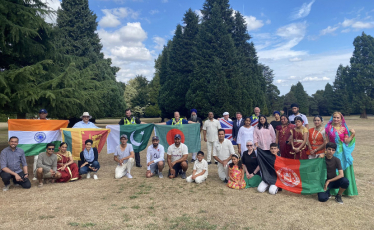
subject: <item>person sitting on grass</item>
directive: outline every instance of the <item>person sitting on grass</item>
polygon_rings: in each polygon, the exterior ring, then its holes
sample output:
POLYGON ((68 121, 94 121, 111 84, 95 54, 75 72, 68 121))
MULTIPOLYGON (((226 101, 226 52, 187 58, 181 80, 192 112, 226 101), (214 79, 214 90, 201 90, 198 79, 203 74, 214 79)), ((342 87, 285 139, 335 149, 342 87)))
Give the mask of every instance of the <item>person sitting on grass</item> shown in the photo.
POLYGON ((121 177, 126 176, 128 178, 133 178, 130 173, 135 161, 134 158, 135 154, 132 145, 127 143, 128 139, 126 134, 121 134, 120 139, 121 144, 117 146, 117 147, 114 154, 114 161, 118 162, 118 164, 115 170, 115 178, 118 179, 123 178, 121 177))
MULTIPOLYGON (((261 193, 265 192, 269 187, 269 193, 273 195, 275 195, 278 191, 278 187, 274 184, 275 185, 270 185, 263 181, 261 181, 261 182, 258 186, 257 190, 261 193)), ((279 152, 279 149, 277 144, 275 143, 271 143, 270 146, 270 151, 273 155, 277 156, 279 152)))
POLYGON ((57 171, 57 158, 56 154, 54 154, 55 145, 52 143, 48 143, 46 147, 46 152, 43 152, 39 154, 37 164, 37 169, 36 171, 39 182, 38 188, 43 186, 43 179, 51 179, 51 182, 54 183, 56 178, 57 179, 61 178, 61 173, 57 171))
POLYGON ((246 183, 244 179, 244 172, 241 160, 239 159, 238 155, 234 154, 233 154, 231 160, 232 158, 232 163, 229 164, 229 180, 227 184, 227 185, 229 188, 238 189, 243 189, 246 187, 246 183))
POLYGON ((87 179, 91 178, 90 177, 90 171, 94 172, 94 176, 93 177, 95 180, 99 178, 97 176, 97 172, 100 168, 100 165, 98 161, 98 152, 97 148, 92 148, 93 141, 91 139, 87 139, 85 142, 85 149, 80 154, 80 161, 78 161, 79 169, 79 173, 80 175, 85 174, 87 174, 87 179))
POLYGON ((254 145, 252 141, 246 141, 246 146, 248 150, 243 152, 243 155, 241 160, 242 162, 245 174, 244 175, 244 179, 246 182, 246 188, 257 187, 259 187, 258 186, 262 180, 261 176, 260 175, 260 167, 257 160, 257 154, 254 149, 254 145))
POLYGON ((208 164, 206 160, 204 158, 204 152, 200 151, 197 154, 197 161, 194 162, 193 171, 191 176, 187 177, 186 181, 190 183, 194 181, 198 184, 202 183, 207 178, 208 174, 208 164))
POLYGON ((338 194, 335 197, 336 202, 343 204, 342 197, 343 192, 347 189, 350 183, 348 179, 344 177, 344 173, 340 161, 337 157, 333 156, 337 148, 336 143, 330 142, 326 144, 326 148, 325 155, 323 154, 320 155, 321 158, 325 157, 326 165, 327 173, 327 179, 324 188, 325 192, 318 193, 318 200, 321 202, 326 202, 330 197, 330 190, 339 188, 338 194), (336 175, 336 171, 338 171, 338 175, 336 175))
POLYGON ((171 179, 177 177, 179 173, 180 174, 182 179, 186 179, 186 172, 188 168, 188 163, 187 159, 188 155, 188 148, 185 144, 181 143, 181 136, 180 134, 176 134, 174 138, 175 143, 171 145, 168 147, 167 156, 167 160, 169 168, 169 173, 168 177, 171 179))
POLYGON ((147 165, 146 178, 149 178, 156 174, 158 174, 159 178, 163 178, 162 169, 163 171, 164 165, 164 152, 165 154, 164 147, 160 144, 159 143, 159 137, 157 136, 153 136, 152 139, 152 145, 148 147, 147 152, 147 165))
POLYGON ((9 140, 9 146, 1 151, 0 160, 0 176, 4 182, 4 186, 3 191, 8 191, 10 186, 10 181, 13 177, 13 185, 22 185, 22 188, 29 189, 31 186, 30 180, 28 178, 28 169, 24 151, 20 148, 17 148, 18 142, 19 141, 18 137, 12 136, 9 140), (22 169, 21 167, 22 164, 22 169))

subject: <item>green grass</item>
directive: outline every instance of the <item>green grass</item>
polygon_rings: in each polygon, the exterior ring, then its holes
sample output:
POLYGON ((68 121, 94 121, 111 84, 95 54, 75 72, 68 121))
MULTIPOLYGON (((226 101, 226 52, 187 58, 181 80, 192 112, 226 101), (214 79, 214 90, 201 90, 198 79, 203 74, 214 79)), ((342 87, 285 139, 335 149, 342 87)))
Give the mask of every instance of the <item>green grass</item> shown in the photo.
POLYGON ((181 216, 173 219, 169 221, 170 224, 169 229, 188 230, 196 229, 213 230, 217 229, 217 225, 209 224, 211 223, 207 222, 205 218, 193 217, 192 217, 185 214, 181 216))
POLYGON ((141 207, 137 205, 130 207, 133 209, 139 209, 141 207))
POLYGON ((135 199, 139 196, 134 195, 129 197, 131 198, 129 199, 135 199))
POLYGON ((71 222, 69 223, 68 224, 68 225, 73 226, 79 226, 80 224, 76 222, 71 222))
POLYGON ((91 222, 87 222, 89 223, 85 223, 81 224, 81 227, 92 227, 96 226, 96 224, 91 222))
POLYGON ((55 218, 55 216, 49 215, 45 216, 39 216, 39 219, 43 220, 44 219, 48 219, 55 218))

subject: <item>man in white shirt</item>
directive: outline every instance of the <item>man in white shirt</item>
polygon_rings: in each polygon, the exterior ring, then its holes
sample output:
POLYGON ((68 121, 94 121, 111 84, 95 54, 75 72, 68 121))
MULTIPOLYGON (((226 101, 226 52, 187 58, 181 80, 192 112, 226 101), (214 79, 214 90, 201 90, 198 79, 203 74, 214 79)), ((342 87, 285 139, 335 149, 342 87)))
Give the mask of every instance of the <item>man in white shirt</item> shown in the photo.
POLYGON ((213 112, 209 112, 208 115, 208 120, 205 121, 203 127, 203 129, 204 141, 207 142, 207 152, 208 150, 207 156, 207 160, 208 164, 211 164, 211 160, 212 150, 214 142, 218 140, 218 130, 221 129, 221 126, 219 121, 215 119, 214 120, 214 116, 213 112))
POLYGON ((225 139, 225 130, 221 128, 218 132, 218 141, 214 141, 213 152, 213 156, 216 161, 218 161, 218 173, 219 177, 223 182, 227 183, 229 178, 228 171, 229 164, 231 163, 231 158, 232 154, 236 154, 231 141, 227 139, 225 139))
POLYGON ((179 173, 180 174, 182 179, 186 179, 186 172, 188 168, 188 163, 187 159, 188 155, 188 148, 185 144, 181 143, 181 136, 180 134, 176 134, 174 138, 175 143, 171 145, 168 147, 167 156, 167 160, 169 168, 169 172, 168 177, 171 179, 177 177, 179 173))
POLYGON ((115 170, 115 178, 118 179, 122 178, 124 176, 131 179, 132 177, 130 173, 131 170, 134 164, 134 156, 135 154, 132 145, 127 143, 128 139, 126 134, 124 134, 120 136, 120 140, 121 144, 117 146, 114 155, 114 161, 118 162, 118 164, 115 170))
POLYGON ((227 121, 231 121, 233 120, 229 118, 229 112, 224 112, 223 114, 223 118, 221 118, 227 121))
POLYGON ((299 113, 299 105, 295 103, 291 104, 291 109, 293 113, 293 114, 289 116, 289 119, 290 123, 295 124, 294 120, 296 116, 297 117, 301 117, 302 118, 304 122, 303 124, 308 130, 309 128, 308 121, 307 117, 303 114, 299 113))
POLYGON ((202 183, 207 178, 208 174, 208 165, 205 159, 204 158, 204 153, 201 151, 200 150, 197 154, 197 159, 194 164, 192 176, 187 177, 186 181, 190 183, 194 181, 198 184, 202 183))
POLYGON ((88 120, 92 118, 92 116, 90 116, 88 112, 84 112, 82 116, 80 118, 83 120, 78 122, 72 127, 75 128, 100 128, 98 127, 93 123, 88 120))
POLYGON ((164 152, 165 154, 164 147, 160 144, 159 143, 159 138, 158 136, 154 136, 153 138, 152 136, 152 145, 148 147, 147 152, 147 165, 146 178, 149 178, 158 173, 159 177, 159 178, 163 178, 162 169, 163 171, 164 165, 164 152))

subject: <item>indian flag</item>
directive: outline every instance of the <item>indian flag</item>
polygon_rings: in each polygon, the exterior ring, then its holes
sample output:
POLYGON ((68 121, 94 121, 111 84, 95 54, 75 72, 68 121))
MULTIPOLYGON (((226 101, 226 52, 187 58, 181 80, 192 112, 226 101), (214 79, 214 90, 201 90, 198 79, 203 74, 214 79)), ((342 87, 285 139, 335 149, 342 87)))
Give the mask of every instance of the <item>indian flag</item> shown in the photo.
POLYGON ((9 119, 8 122, 8 138, 15 136, 19 138, 19 142, 18 147, 24 150, 26 156, 33 156, 45 151, 47 143, 54 143, 56 147, 55 150, 59 150, 57 148, 61 142, 62 138, 61 137, 60 128, 66 128, 68 124, 68 120, 42 120, 20 119, 9 119))

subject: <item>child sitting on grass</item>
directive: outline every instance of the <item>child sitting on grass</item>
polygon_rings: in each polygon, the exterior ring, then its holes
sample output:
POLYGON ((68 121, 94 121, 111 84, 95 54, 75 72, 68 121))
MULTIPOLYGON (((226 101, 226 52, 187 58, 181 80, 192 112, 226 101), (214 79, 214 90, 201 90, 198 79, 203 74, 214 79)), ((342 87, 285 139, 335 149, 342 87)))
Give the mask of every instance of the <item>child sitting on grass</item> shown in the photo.
POLYGON ((194 164, 193 171, 192 175, 186 178, 186 181, 190 183, 194 181, 199 184, 203 182, 207 178, 208 174, 208 164, 206 160, 204 158, 204 152, 200 151, 197 154, 197 159, 194 164))
POLYGON ((232 156, 232 163, 230 163, 229 168, 229 180, 227 184, 227 185, 229 188, 238 189, 243 189, 246 187, 246 183, 244 179, 244 173, 242 163, 239 159, 238 155, 234 154, 232 156))

